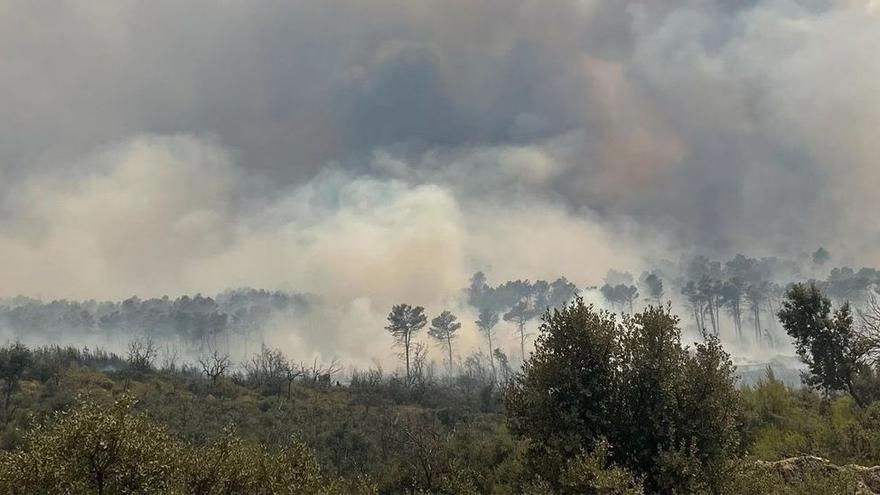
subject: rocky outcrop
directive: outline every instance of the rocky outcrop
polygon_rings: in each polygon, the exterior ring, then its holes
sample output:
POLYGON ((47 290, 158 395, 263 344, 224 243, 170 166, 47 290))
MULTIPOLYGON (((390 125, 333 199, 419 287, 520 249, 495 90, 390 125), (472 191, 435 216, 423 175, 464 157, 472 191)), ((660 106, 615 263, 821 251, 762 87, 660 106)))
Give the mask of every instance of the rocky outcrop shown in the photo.
POLYGON ((867 467, 850 464, 843 466, 832 464, 829 460, 815 456, 799 456, 772 462, 758 461, 758 465, 779 474, 787 483, 792 484, 802 480, 809 475, 825 475, 829 476, 847 473, 852 475, 859 484, 858 495, 869 495, 880 494, 880 466, 867 467))

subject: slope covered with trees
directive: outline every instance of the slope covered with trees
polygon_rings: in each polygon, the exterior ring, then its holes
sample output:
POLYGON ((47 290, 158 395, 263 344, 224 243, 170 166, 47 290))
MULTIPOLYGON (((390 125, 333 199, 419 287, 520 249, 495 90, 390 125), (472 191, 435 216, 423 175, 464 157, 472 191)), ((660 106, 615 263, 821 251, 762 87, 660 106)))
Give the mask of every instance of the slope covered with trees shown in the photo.
POLYGON ((831 469, 820 463, 799 463, 796 475, 772 461, 811 452, 839 464, 880 462, 880 402, 873 401, 879 388, 868 380, 876 370, 870 328, 830 310, 831 302, 814 285, 789 288, 779 315, 808 365, 807 388, 794 389, 778 381, 771 371, 755 386, 738 386, 730 358, 714 335, 693 346, 682 345, 679 318, 667 307, 652 306, 623 318, 577 299, 543 315, 534 350, 522 370, 499 373, 483 354, 472 355, 450 374, 435 375, 418 368, 388 373, 379 368, 351 372, 344 379, 337 363, 298 364, 279 350, 263 348, 244 363, 161 364, 137 345, 121 356, 101 351, 10 344, 0 349, 0 378, 4 386, 0 465, 0 486, 4 493, 415 493, 853 493, 867 488, 858 470, 831 469), (857 399, 842 376, 867 391, 857 399), (856 348, 855 368, 835 356, 847 356, 856 348))
POLYGON ((637 277, 611 269, 603 286, 581 288, 562 277, 552 281, 520 279, 493 285, 483 273, 474 273, 458 305, 430 309, 406 302, 391 307, 383 333, 400 358, 398 369, 353 368, 337 360, 306 359, 260 343, 265 322, 308 312, 322 301, 313 297, 244 289, 218 295, 111 302, 37 301, 18 297, 0 303, 1 324, 16 337, 98 336, 118 348, 29 345, 13 340, 0 348, 0 490, 4 493, 642 493, 856 493, 873 487, 864 470, 831 466, 880 464, 880 308, 877 272, 872 269, 825 268, 829 255, 817 251, 808 264, 738 255, 724 262, 697 257, 661 263, 637 277), (727 345, 793 352, 803 364, 802 387, 785 384, 770 367, 756 384, 740 383, 727 345), (460 345, 464 332, 475 332, 476 349, 460 345))

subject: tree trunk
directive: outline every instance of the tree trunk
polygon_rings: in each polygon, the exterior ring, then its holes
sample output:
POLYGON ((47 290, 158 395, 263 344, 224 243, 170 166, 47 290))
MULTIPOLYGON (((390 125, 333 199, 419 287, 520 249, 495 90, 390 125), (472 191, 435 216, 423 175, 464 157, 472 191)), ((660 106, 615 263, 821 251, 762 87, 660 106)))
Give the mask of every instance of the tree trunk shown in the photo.
POLYGON ((753 308, 755 324, 756 339, 756 343, 760 343, 761 337, 760 309, 759 305, 755 304, 753 308))
POLYGON ((718 331, 715 318, 715 314, 711 300, 707 304, 707 308, 710 315, 710 322, 712 326, 712 330, 714 335, 718 336, 718 331))
POLYGON ((489 347, 489 356, 492 372, 493 384, 497 380, 496 371, 494 361, 492 345, 491 331, 487 331, 487 335, 489 347))
POLYGON ((776 322, 777 320, 776 313, 773 306, 773 298, 768 296, 769 320, 768 327, 771 338, 771 345, 776 346, 777 339, 775 338, 776 330, 776 322))
POLYGON ((705 331, 705 321, 704 316, 705 312, 704 305, 701 303, 699 306, 699 325, 701 333, 705 331))
POLYGON ((851 381, 847 381, 847 390, 853 399, 860 408, 865 408, 866 403, 860 396, 856 394, 853 386, 851 381))
POLYGON ((742 332, 741 309, 739 303, 735 302, 733 307, 734 319, 734 323, 737 334, 738 341, 742 342, 743 338, 742 332))
POLYGON ((450 377, 452 376, 453 372, 453 358, 451 338, 447 332, 448 361, 449 373, 450 377))
POLYGON ((410 335, 406 333, 404 342, 405 352, 405 356, 406 378, 407 386, 411 384, 410 369, 410 335))

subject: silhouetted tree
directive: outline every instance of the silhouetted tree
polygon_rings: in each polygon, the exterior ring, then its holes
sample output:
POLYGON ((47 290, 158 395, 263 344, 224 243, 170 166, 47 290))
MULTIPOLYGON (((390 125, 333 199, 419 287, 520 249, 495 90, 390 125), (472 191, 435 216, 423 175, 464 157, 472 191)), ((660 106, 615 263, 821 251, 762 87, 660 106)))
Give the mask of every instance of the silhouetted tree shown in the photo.
POLYGON ((496 348, 492 353, 495 361, 498 363, 498 368, 500 368, 501 376, 500 380, 502 386, 506 386, 513 375, 513 371, 511 367, 507 355, 500 348, 496 348))
POLYGON ((3 396, 4 418, 7 422, 11 413, 11 408, 12 398, 19 386, 19 384, 32 360, 32 353, 27 347, 20 343, 16 343, 0 348, 0 377, 3 381, 3 396))
POLYGON ((487 283, 486 275, 482 272, 475 272, 471 278, 469 287, 466 290, 468 304, 479 310, 484 309, 494 309, 497 305, 495 291, 487 283))
MULTIPOLYGON (((577 294, 577 288, 575 284, 570 282, 565 277, 561 277, 549 284, 549 292, 546 300, 540 297, 541 292, 537 290, 537 301, 536 307, 537 311, 536 317, 549 309, 558 308, 570 302, 577 294)), ((539 283, 544 281, 539 281, 535 283, 536 288, 539 283)))
POLYGON ((226 373, 231 366, 231 362, 228 354, 222 353, 216 349, 214 349, 197 360, 204 374, 211 379, 213 385, 216 385, 217 381, 222 375, 226 373))
POLYGON ((719 297, 719 304, 727 308, 727 311, 733 321, 736 334, 739 341, 743 341, 742 326, 742 310, 741 306, 744 295, 744 283, 741 279, 734 277, 724 282, 720 288, 719 297))
POLYGON ((428 331, 428 335, 444 345, 448 354, 448 365, 449 373, 452 374, 453 364, 453 346, 452 341, 458 337, 457 332, 461 328, 461 324, 455 315, 449 311, 443 311, 441 314, 431 320, 431 326, 428 331))
POLYGON ((420 306, 413 307, 408 304, 399 304, 393 306, 387 318, 388 324, 385 328, 390 332, 395 340, 395 345, 399 346, 402 350, 402 356, 405 362, 407 383, 411 384, 411 352, 414 344, 413 337, 427 324, 427 318, 424 312, 424 308, 420 306))
POLYGON ((755 342, 759 343, 764 339, 764 334, 761 322, 761 308, 767 296, 768 286, 768 282, 761 282, 750 284, 745 288, 745 296, 751 309, 755 332, 755 342))
POLYGON ((699 290, 696 283, 692 280, 689 280, 681 289, 681 293, 685 298, 693 314, 695 323, 698 327, 698 329, 702 334, 706 330, 704 322, 704 311, 705 301, 703 295, 699 290))
POLYGON ((830 253, 823 247, 819 247, 812 255, 812 261, 814 265, 818 266, 822 266, 826 264, 830 259, 830 253))
POLYGON ((633 311, 633 302, 638 299, 638 290, 636 286, 620 284, 613 286, 607 283, 601 287, 600 291, 604 298, 615 308, 619 307, 622 310, 628 308, 630 313, 633 311))
POLYGON ((643 292, 648 299, 658 305, 662 305, 662 299, 664 292, 663 280, 655 273, 647 273, 642 277, 643 292))
POLYGON ((286 372, 288 365, 288 361, 280 349, 273 349, 263 344, 259 352, 255 354, 247 361, 243 365, 246 383, 265 392, 281 395, 282 385, 286 378, 286 372))
POLYGON ((492 372, 493 381, 497 379, 497 376, 494 359, 492 355, 494 328, 497 324, 499 320, 497 313, 490 310, 481 310, 477 321, 475 322, 478 328, 486 337, 488 342, 489 356, 492 372))
POLYGON ((158 355, 158 349, 154 342, 151 338, 146 338, 142 339, 136 339, 130 342, 128 348, 128 364, 131 369, 139 371, 145 371, 152 368, 153 362, 158 355))

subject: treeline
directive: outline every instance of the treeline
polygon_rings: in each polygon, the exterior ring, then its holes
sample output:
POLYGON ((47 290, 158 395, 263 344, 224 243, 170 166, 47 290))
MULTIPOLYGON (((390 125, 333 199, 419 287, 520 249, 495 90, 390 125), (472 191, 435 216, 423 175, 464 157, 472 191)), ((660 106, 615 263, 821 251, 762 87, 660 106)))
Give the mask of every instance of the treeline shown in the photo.
POLYGON ((807 367, 804 389, 794 390, 777 381, 771 372, 755 386, 738 387, 730 358, 714 335, 693 347, 682 345, 680 319, 667 307, 653 306, 622 316, 592 307, 579 298, 543 315, 534 350, 523 369, 500 381, 483 355, 473 355, 452 375, 386 373, 379 368, 353 372, 347 384, 320 379, 322 366, 297 366, 280 352, 262 348, 242 369, 213 374, 210 359, 200 366, 168 368, 143 359, 143 346, 133 346, 126 357, 54 347, 31 349, 15 344, 0 348, 0 377, 7 395, 0 458, 0 488, 9 493, 320 493, 320 489, 388 493, 469 493, 582 494, 698 493, 731 494, 855 493, 865 488, 864 470, 830 469, 824 465, 759 463, 812 452, 839 462, 880 463, 880 383, 878 371, 880 304, 855 317, 846 303, 834 304, 815 283, 794 284, 784 293, 777 317, 807 367), (303 373, 290 381, 286 372, 303 373), (129 396, 140 400, 133 408, 129 396))
MULTIPOLYGON (((477 329, 486 339, 486 354, 493 382, 506 382, 513 373, 511 361, 494 339, 496 335, 496 327, 500 320, 511 322, 519 342, 521 363, 526 361, 526 342, 530 335, 526 331, 526 324, 553 308, 564 305, 578 293, 576 285, 561 277, 552 282, 521 280, 509 281, 494 287, 488 284, 485 274, 477 271, 471 278, 469 287, 465 291, 467 302, 479 316, 474 323, 477 329)), ((400 357, 403 363, 407 382, 411 383, 423 375, 428 362, 428 345, 418 340, 418 334, 429 323, 424 307, 401 303, 393 306, 387 317, 388 324, 386 328, 393 337, 394 346, 400 349, 400 357)), ((448 310, 444 310, 431 320, 427 335, 445 350, 444 355, 449 375, 452 375, 455 362, 454 342, 459 336, 462 325, 457 316, 448 310)), ((472 356, 465 363, 473 363, 476 358, 472 356)))
MULTIPOLYGON (((429 344, 435 343, 444 351, 436 359, 450 369, 458 358, 454 348, 458 332, 475 326, 485 344, 481 345, 496 376, 502 373, 503 361, 516 368, 528 357, 534 323, 546 309, 558 307, 579 294, 595 299, 614 311, 633 313, 649 304, 662 305, 668 302, 681 314, 686 314, 686 326, 740 347, 779 349, 788 341, 776 317, 785 289, 795 282, 811 280, 834 302, 850 301, 859 310, 880 283, 880 272, 872 268, 829 267, 830 253, 820 248, 809 259, 796 261, 772 257, 754 258, 738 254, 727 260, 715 260, 700 256, 684 256, 676 262, 660 261, 638 275, 610 270, 602 283, 595 286, 580 286, 562 277, 550 281, 521 279, 491 283, 482 271, 474 274, 454 305, 459 313, 467 306, 474 322, 462 322, 454 308, 439 309, 429 316, 422 308, 422 322, 415 305, 388 321, 402 354, 403 369, 411 369, 413 365, 427 366, 429 344), (425 328, 429 340, 419 337, 425 328)), ((24 297, 0 300, 0 329, 10 338, 30 342, 84 342, 122 350, 131 338, 150 338, 190 356, 201 354, 207 349, 220 349, 239 358, 260 346, 262 332, 273 318, 286 319, 301 317, 321 303, 317 296, 251 289, 234 289, 210 298, 202 295, 145 299, 134 297, 121 301, 40 301, 24 297)), ((403 305, 391 311, 403 312, 403 305)))
POLYGON ((309 306, 309 298, 303 295, 252 289, 235 289, 210 298, 202 295, 143 299, 133 297, 119 302, 103 301, 79 301, 59 300, 48 302, 22 297, 18 297, 0 301, 0 329, 6 329, 17 339, 36 338, 42 340, 69 342, 88 340, 123 345, 134 337, 148 337, 156 341, 169 342, 185 349, 200 352, 209 347, 228 349, 238 344, 251 345, 259 340, 260 331, 273 315, 286 312, 305 312, 309 306))
POLYGON ((748 343, 762 347, 776 347, 787 341, 776 315, 787 287, 794 283, 808 280, 814 283, 833 301, 840 303, 848 301, 859 307, 865 304, 874 289, 880 287, 880 272, 872 268, 855 269, 848 267, 825 269, 831 255, 820 247, 806 264, 774 257, 754 258, 739 254, 726 261, 712 260, 702 256, 682 258, 678 263, 660 262, 657 267, 642 273, 637 279, 629 273, 610 270, 603 284, 598 289, 605 302, 614 309, 631 312, 644 304, 662 304, 669 301, 686 313, 699 330, 738 344, 748 343), (813 275, 824 271, 828 275, 819 280, 813 275))

